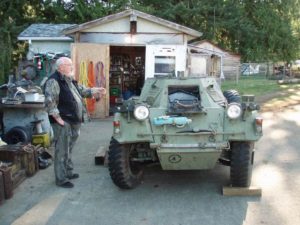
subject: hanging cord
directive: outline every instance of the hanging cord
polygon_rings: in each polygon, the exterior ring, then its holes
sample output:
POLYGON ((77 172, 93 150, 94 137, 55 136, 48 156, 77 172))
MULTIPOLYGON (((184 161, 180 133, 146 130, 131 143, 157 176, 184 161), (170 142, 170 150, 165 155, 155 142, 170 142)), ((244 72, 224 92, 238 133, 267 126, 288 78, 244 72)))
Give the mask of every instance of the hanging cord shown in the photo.
MULTIPOLYGON (((95 69, 96 85, 98 87, 102 87, 106 89, 106 80, 104 72, 104 66, 103 62, 100 61, 96 63, 95 69)), ((108 107, 104 104, 104 106, 105 116, 107 113, 106 108, 108 107)), ((98 97, 97 95, 96 101, 99 101, 100 99, 100 93, 98 97)), ((105 95, 103 96, 102 97, 106 98, 106 95, 105 95)), ((104 103, 106 102, 104 99, 104 103)))
POLYGON ((95 82, 94 69, 93 63, 91 60, 88 66, 88 87, 93 87, 95 86, 95 82))
MULTIPOLYGON (((93 63, 91 60, 88 66, 88 87, 92 88, 93 87, 95 86, 95 82, 94 69, 93 63)), ((95 99, 93 98, 89 98, 91 99, 87 99, 87 107, 89 113, 90 111, 90 113, 95 111, 95 99)))
POLYGON ((87 66, 85 61, 82 61, 80 64, 79 82, 79 84, 86 86, 88 85, 87 69, 87 66))
MULTIPOLYGON (((87 69, 87 65, 85 61, 83 61, 80 63, 80 67, 78 83, 86 87, 88 86, 88 80, 87 69)), ((87 101, 84 97, 83 100, 84 109, 87 115, 88 119, 89 120, 90 120, 90 116, 89 112, 87 108, 87 101)))
POLYGON ((99 61, 96 65, 96 83, 97 87, 101 87, 106 88, 106 80, 104 72, 104 66, 103 62, 99 61))
MULTIPOLYGON (((100 61, 98 62, 97 63, 95 67, 95 73, 96 83, 96 87, 101 87, 106 88, 106 80, 104 72, 104 64, 100 61)), ((100 100, 100 96, 101 95, 97 96, 96 101, 99 101, 100 100)))

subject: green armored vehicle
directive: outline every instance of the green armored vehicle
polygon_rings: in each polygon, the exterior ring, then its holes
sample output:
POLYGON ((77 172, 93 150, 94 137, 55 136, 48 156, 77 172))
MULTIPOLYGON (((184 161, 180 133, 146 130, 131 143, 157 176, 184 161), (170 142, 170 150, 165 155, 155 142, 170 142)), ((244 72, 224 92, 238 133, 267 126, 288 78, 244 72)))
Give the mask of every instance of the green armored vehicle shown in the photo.
POLYGON ((254 142, 260 139, 262 135, 262 119, 257 113, 259 106, 254 103, 254 96, 240 96, 235 90, 228 90, 223 93, 215 79, 210 77, 188 77, 184 78, 166 77, 154 77, 146 80, 140 96, 129 99, 116 109, 113 124, 113 133, 108 152, 108 164, 111 178, 118 187, 125 189, 130 189, 135 187, 140 183, 145 165, 152 162, 159 162, 163 170, 194 170, 211 169, 215 167, 216 163, 221 163, 230 167, 230 175, 231 185, 237 187, 248 187, 251 182, 252 169, 254 157, 254 142))

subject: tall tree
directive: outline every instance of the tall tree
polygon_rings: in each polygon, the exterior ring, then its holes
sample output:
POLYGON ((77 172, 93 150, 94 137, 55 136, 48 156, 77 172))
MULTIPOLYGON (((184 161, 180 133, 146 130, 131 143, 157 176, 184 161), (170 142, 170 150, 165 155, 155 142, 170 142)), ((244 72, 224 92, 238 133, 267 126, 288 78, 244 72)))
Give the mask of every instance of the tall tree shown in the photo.
POLYGON ((2 0, 0 3, 0 82, 3 82, 5 78, 9 73, 24 50, 24 46, 17 42, 17 37, 20 32, 31 23, 83 23, 92 20, 130 8, 137 9, 192 28, 201 31, 203 35, 202 39, 207 39, 227 49, 242 55, 243 60, 248 61, 275 60, 289 61, 300 57, 299 51, 300 23, 300 0, 294 0, 218 0, 103 0, 70 0, 66 1, 62 0, 2 0))
POLYGON ((6 0, 2 0, 0 3, 0 82, 2 83, 6 80, 7 76, 11 71, 22 54, 22 49, 25 49, 21 47, 19 42, 18 44, 17 38, 18 34, 26 27, 28 23, 35 21, 38 16, 40 5, 40 1, 36 0, 27 1, 25 0, 12 0, 14 1, 6 0))
POLYGON ((195 29, 204 33, 202 38, 210 40, 227 49, 242 55, 243 60, 259 61, 260 60, 280 60, 289 61, 296 58, 299 53, 299 36, 294 35, 292 21, 295 28, 299 21, 299 0, 288 0, 284 1, 278 0, 273 1, 269 0, 228 0, 224 1, 216 0, 170 0, 161 2, 158 0, 141 0, 141 5, 149 11, 156 15, 195 29))

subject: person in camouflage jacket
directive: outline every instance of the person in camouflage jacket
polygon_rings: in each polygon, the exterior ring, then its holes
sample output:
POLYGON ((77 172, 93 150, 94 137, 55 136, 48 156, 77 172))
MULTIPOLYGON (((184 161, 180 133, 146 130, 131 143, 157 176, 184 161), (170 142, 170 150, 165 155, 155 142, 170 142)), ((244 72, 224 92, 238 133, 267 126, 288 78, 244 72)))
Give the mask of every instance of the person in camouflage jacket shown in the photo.
POLYGON ((69 180, 78 178, 80 174, 73 173, 72 150, 79 136, 81 123, 83 122, 85 108, 83 103, 82 98, 98 97, 106 94, 106 89, 101 87, 87 88, 81 85, 78 85, 77 81, 73 79, 73 65, 71 59, 66 57, 61 57, 56 62, 56 70, 48 79, 45 85, 45 99, 47 111, 49 115, 49 119, 53 129, 54 135, 53 143, 55 147, 54 168, 55 173, 56 185, 66 188, 71 188, 75 185, 69 180))

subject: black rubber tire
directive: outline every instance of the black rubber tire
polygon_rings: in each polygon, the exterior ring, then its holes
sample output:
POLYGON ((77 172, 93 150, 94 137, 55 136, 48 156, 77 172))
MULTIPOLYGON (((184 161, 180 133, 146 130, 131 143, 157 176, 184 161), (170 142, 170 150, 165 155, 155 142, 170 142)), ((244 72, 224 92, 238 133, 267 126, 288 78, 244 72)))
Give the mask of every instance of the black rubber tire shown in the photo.
POLYGON ((237 103, 241 103, 241 97, 239 93, 237 92, 239 91, 233 90, 227 90, 223 92, 224 97, 227 99, 228 104, 235 102, 237 103))
POLYGON ((23 67, 23 69, 21 73, 25 73, 25 77, 24 78, 28 80, 34 80, 37 76, 37 69, 35 65, 33 64, 35 63, 30 63, 32 62, 25 64, 23 67))
POLYGON ((31 140, 31 135, 29 131, 25 127, 19 126, 18 126, 11 128, 5 135, 5 141, 9 144, 13 144, 22 143, 26 144, 30 142, 31 140))
POLYGON ((249 187, 251 183, 252 174, 252 170, 254 157, 253 151, 254 147, 254 142, 232 142, 231 145, 231 154, 230 173, 231 185, 234 187, 249 187))
POLYGON ((113 137, 110 143, 108 154, 108 166, 111 177, 115 185, 123 189, 130 189, 134 188, 141 183, 142 176, 143 174, 143 170, 138 163, 130 161, 131 157, 135 152, 135 144, 121 144, 117 142, 113 137))

